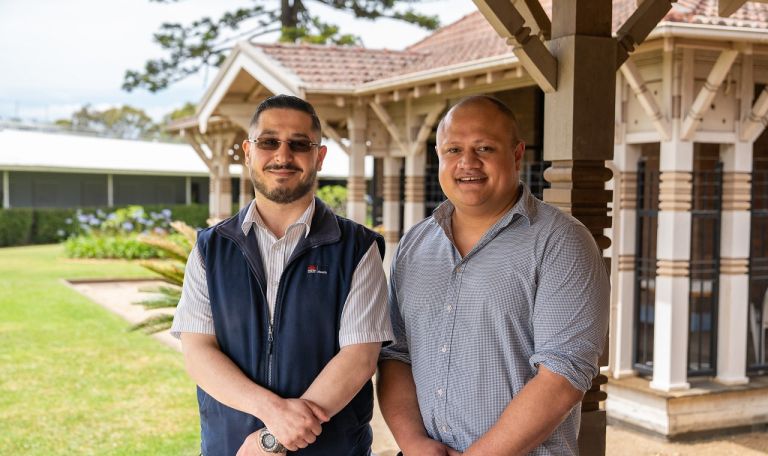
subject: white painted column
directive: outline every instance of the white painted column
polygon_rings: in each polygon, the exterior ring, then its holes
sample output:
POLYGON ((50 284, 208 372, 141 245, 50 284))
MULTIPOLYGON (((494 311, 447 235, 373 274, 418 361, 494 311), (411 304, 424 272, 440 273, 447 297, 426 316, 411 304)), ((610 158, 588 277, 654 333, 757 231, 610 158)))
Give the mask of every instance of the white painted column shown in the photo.
POLYGON ((400 171, 402 162, 402 158, 387 157, 383 159, 383 220, 384 236, 386 247, 386 251, 383 264, 386 273, 389 274, 392 259, 399 240, 400 216, 400 191, 399 191, 401 179, 400 171))
POLYGON ((114 178, 113 174, 107 174, 107 207, 114 207, 114 178))
MULTIPOLYGON (((687 367, 689 304, 691 226, 693 143, 689 141, 674 140, 661 143, 660 164, 661 177, 659 196, 660 200, 658 220, 657 251, 657 273, 655 299, 653 377, 649 387, 657 390, 668 391, 690 388, 687 378, 687 367)), ((672 138, 679 137, 676 131, 672 138)), ((675 130, 680 122, 676 122, 675 130)))
POLYGON ((614 164, 618 170, 614 177, 616 181, 616 191, 613 215, 612 278, 613 289, 611 306, 610 355, 609 365, 613 378, 620 378, 634 375, 633 365, 634 313, 635 306, 634 299, 636 240, 637 163, 640 156, 640 145, 617 144, 614 148, 614 164))
POLYGON ((7 171, 3 171, 3 200, 2 205, 3 209, 10 209, 10 178, 9 171, 5 170, 7 171))
POLYGON ((209 219, 214 220, 218 211, 218 199, 217 197, 218 193, 217 189, 218 185, 218 168, 215 160, 212 160, 209 177, 209 219))
POLYGON ((249 204, 254 198, 254 190, 251 181, 249 168, 243 162, 242 167, 240 178, 240 182, 239 205, 241 209, 249 204))
POLYGON ((189 206, 192 202, 192 196, 191 177, 186 175, 185 180, 185 204, 189 206))
POLYGON ((724 166, 723 187, 723 198, 721 220, 721 252, 719 302, 718 312, 717 361, 716 381, 726 384, 746 384, 749 380, 746 374, 746 357, 749 291, 749 280, 748 271, 750 251, 750 241, 749 228, 751 224, 750 202, 751 196, 752 142, 738 142, 734 144, 725 144, 721 146, 721 158, 724 166))
POLYGON ((220 221, 231 216, 232 212, 232 185, 231 176, 229 168, 229 159, 225 149, 217 166, 219 167, 218 174, 218 187, 219 191, 218 212, 216 216, 220 221))
POLYGON ((425 180, 426 154, 424 150, 420 150, 418 153, 409 155, 405 157, 405 193, 404 218, 404 231, 406 231, 420 221, 425 218, 425 180))
POLYGON ((347 218, 362 224, 366 224, 367 206, 365 199, 366 188, 365 171, 365 158, 367 151, 367 106, 353 106, 352 112, 348 119, 348 127, 350 143, 349 172, 347 183, 347 218))

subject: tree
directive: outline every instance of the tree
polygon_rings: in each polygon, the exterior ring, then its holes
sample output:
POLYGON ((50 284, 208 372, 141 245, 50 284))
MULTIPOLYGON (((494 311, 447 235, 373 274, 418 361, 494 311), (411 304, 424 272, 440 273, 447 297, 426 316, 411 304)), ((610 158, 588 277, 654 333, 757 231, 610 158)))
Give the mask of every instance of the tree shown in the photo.
POLYGON ((120 107, 113 107, 102 111, 91 108, 90 105, 84 105, 81 109, 73 113, 70 119, 62 119, 55 121, 56 125, 76 131, 91 132, 113 137, 126 139, 153 138, 158 138, 160 134, 160 128, 143 110, 127 105, 120 107))
MULTIPOLYGON (((402 11, 397 7, 403 4, 416 4, 417 0, 281 0, 250 0, 251 6, 227 12, 217 20, 204 17, 186 26, 178 23, 164 23, 153 38, 168 54, 166 58, 150 60, 146 62, 143 70, 127 70, 124 76, 123 89, 129 92, 137 88, 144 88, 152 92, 157 92, 203 68, 211 66, 218 67, 226 57, 226 52, 235 40, 248 39, 274 32, 280 32, 280 42, 306 42, 320 44, 330 43, 344 45, 354 44, 360 41, 354 35, 342 34, 338 26, 324 22, 320 17, 311 13, 308 6, 313 3, 326 5, 339 10, 352 13, 355 17, 373 20, 384 17, 404 21, 431 30, 440 26, 437 17, 419 14, 411 8, 402 11)), ((180 0, 149 0, 160 3, 172 3, 180 0)))

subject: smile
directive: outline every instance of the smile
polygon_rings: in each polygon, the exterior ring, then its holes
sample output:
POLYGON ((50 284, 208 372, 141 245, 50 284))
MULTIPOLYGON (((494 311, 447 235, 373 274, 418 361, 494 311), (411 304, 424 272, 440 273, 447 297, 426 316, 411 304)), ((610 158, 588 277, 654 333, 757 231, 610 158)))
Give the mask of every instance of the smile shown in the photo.
POLYGON ((474 176, 476 177, 467 177, 457 178, 456 180, 461 183, 474 182, 480 181, 486 179, 486 177, 474 176))

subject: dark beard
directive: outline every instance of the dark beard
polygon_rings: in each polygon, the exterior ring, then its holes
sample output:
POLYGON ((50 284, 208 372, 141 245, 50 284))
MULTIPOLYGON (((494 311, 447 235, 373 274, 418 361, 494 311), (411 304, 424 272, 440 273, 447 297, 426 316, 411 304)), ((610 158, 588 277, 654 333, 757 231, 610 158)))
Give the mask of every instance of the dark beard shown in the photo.
POLYGON ((317 174, 317 170, 313 170, 304 180, 300 181, 296 187, 292 188, 279 187, 270 191, 263 182, 256 179, 253 172, 249 172, 254 189, 271 201, 280 204, 289 204, 303 197, 313 190, 317 174))

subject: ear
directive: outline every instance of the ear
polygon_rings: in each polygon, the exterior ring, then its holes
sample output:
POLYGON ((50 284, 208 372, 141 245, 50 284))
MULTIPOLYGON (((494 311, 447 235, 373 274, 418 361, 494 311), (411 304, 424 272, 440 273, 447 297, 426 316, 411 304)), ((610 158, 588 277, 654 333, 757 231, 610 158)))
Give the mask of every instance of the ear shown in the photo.
POLYGON ((520 172, 522 160, 525 152, 525 143, 521 140, 515 148, 514 152, 515 162, 515 166, 518 172, 519 170, 520 172))
POLYGON ((242 142, 242 147, 244 158, 244 163, 246 166, 250 166, 250 159, 251 149, 252 143, 250 143, 247 139, 242 142))
POLYGON ((322 145, 318 147, 318 155, 316 161, 316 167, 317 171, 323 170, 322 169, 322 165, 326 156, 327 152, 327 147, 323 145, 322 145))

